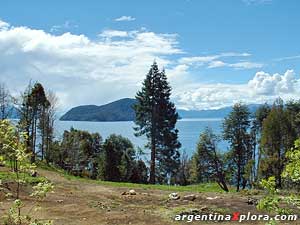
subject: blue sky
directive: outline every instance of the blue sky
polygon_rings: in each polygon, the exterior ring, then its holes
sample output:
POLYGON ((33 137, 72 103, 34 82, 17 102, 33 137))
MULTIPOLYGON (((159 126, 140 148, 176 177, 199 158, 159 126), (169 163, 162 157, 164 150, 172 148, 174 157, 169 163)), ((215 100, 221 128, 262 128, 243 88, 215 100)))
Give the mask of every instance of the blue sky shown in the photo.
POLYGON ((214 0, 120 1, 55 1, 10 1, 2 4, 0 11, 0 48, 4 49, 0 55, 0 81, 4 82, 16 93, 21 91, 30 80, 38 80, 56 92, 60 100, 61 109, 65 109, 80 104, 101 104, 123 97, 133 97, 150 65, 154 59, 167 70, 173 89, 173 99, 178 107, 190 109, 216 108, 233 104, 239 100, 249 103, 271 101, 279 96, 285 99, 297 98, 299 93, 300 51, 300 13, 300 2, 296 0, 214 0), (83 89, 83 94, 77 91, 83 89))

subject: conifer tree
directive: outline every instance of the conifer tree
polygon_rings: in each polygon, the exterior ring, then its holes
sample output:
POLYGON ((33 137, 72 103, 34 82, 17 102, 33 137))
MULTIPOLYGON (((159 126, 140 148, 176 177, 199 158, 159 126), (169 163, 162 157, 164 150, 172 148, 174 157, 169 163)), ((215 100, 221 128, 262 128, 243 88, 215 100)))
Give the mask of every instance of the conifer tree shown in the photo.
POLYGON ((36 148, 38 128, 41 134, 42 142, 44 141, 44 123, 45 121, 43 117, 45 110, 51 105, 47 99, 43 86, 39 83, 35 83, 33 87, 30 84, 22 97, 22 105, 20 111, 20 117, 19 126, 27 135, 29 137, 27 141, 27 147, 32 154, 31 157, 31 162, 34 163, 36 154, 36 148))
MULTIPOLYGON (((166 76, 165 71, 159 71, 156 61, 154 62, 144 80, 142 88, 136 95, 137 103, 134 107, 136 115, 136 119, 135 122, 137 126, 135 129, 137 136, 146 135, 148 142, 146 146, 151 149, 150 170, 150 183, 155 183, 156 177, 164 178, 168 177, 172 181, 180 163, 180 155, 178 150, 181 145, 178 139, 178 131, 175 126, 178 118, 178 115, 174 104, 170 101, 171 89, 166 76), (157 167, 159 173, 156 173, 156 166, 157 167)), ((166 182, 166 180, 159 179, 162 182, 166 182)))

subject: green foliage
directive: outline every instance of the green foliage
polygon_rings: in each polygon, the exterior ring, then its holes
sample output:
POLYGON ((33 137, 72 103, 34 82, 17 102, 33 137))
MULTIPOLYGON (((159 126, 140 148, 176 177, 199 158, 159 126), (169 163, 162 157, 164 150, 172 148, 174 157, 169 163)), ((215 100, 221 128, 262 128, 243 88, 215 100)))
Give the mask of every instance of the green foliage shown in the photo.
MULTIPOLYGON (((24 183, 32 185, 38 184, 38 183, 47 181, 47 179, 43 177, 38 177, 40 176, 34 177, 32 175, 27 172, 24 173, 20 172, 19 175, 24 182, 24 183)), ((8 172, 6 172, 0 171, 0 180, 7 182, 12 182, 16 180, 17 178, 17 177, 16 173, 8 172)))
POLYGON ((260 183, 261 187, 263 187, 266 191, 266 195, 258 202, 257 209, 260 210, 265 210, 268 212, 282 215, 283 214, 291 214, 292 212, 291 207, 288 207, 295 203, 292 196, 287 197, 285 196, 280 196, 279 191, 276 187, 276 180, 274 176, 272 176, 267 179, 263 179, 260 183))
POLYGON ((137 126, 135 129, 137 136, 146 135, 148 142, 147 147, 151 148, 150 177, 150 183, 155 183, 156 177, 160 183, 165 183, 171 180, 175 176, 180 164, 180 155, 178 150, 181 145, 178 139, 178 131, 175 126, 178 118, 178 114, 176 111, 175 105, 170 101, 171 89, 164 71, 159 71, 157 64, 154 62, 144 80, 142 88, 136 95, 137 102, 134 108, 136 116, 135 123, 137 126), (159 171, 155 172, 156 168, 159 171))
POLYGON ((223 125, 223 138, 228 141, 229 141, 231 149, 232 163, 232 167, 235 173, 235 181, 238 192, 241 186, 244 189, 249 181, 247 178, 246 169, 247 165, 253 157, 254 148, 252 142, 253 141, 252 136, 249 132, 251 120, 250 122, 250 114, 249 110, 247 106, 240 103, 235 104, 231 113, 225 119, 223 125))
POLYGON ((135 162, 135 152, 134 147, 130 140, 119 135, 115 135, 113 134, 108 137, 105 141, 103 145, 103 151, 100 158, 101 162, 100 171, 101 176, 104 180, 113 181, 130 181, 132 174, 135 162))
POLYGON ((70 172, 76 175, 85 176, 92 178, 96 178, 97 174, 98 166, 98 159, 101 151, 102 145, 102 137, 97 133, 92 134, 86 131, 77 130, 71 127, 70 131, 65 131, 63 135, 63 139, 61 143, 57 143, 55 151, 57 156, 53 159, 53 163, 70 172))
POLYGON ((45 182, 40 182, 35 186, 33 188, 34 191, 33 192, 30 196, 34 197, 39 200, 41 200, 45 198, 47 194, 47 193, 51 192, 54 188, 53 184, 47 181, 43 181, 45 182))
POLYGON ((218 152, 217 147, 218 137, 213 133, 211 129, 206 128, 204 132, 200 135, 199 141, 197 145, 197 150, 192 157, 191 166, 192 173, 191 171, 191 179, 194 183, 203 182, 209 182, 213 181, 218 183, 223 190, 228 191, 228 188, 226 184, 226 179, 224 167, 223 156, 218 152))
POLYGON ((274 104, 270 112, 263 122, 261 142, 262 152, 262 157, 260 165, 260 174, 266 178, 271 176, 275 176, 276 182, 276 187, 281 188, 282 184, 281 174, 283 171, 285 160, 285 152, 292 147, 295 140, 294 131, 291 124, 288 114, 281 99, 278 99, 274 104))
POLYGON ((297 182, 300 181, 300 139, 298 139, 295 141, 294 148, 293 148, 286 153, 286 158, 288 161, 282 174, 283 177, 287 179, 291 179, 293 182, 297 182))
POLYGON ((110 187, 118 187, 134 189, 141 188, 139 189, 150 190, 160 190, 164 191, 183 192, 205 192, 203 193, 209 192, 222 193, 224 192, 217 183, 214 182, 210 183, 192 184, 194 185, 181 186, 177 185, 178 186, 172 185, 162 185, 154 184, 156 185, 149 184, 137 183, 108 181, 98 180, 93 180, 72 175, 63 170, 55 169, 52 167, 43 167, 46 169, 50 169, 50 172, 54 170, 59 173, 67 179, 70 180, 75 180, 79 182, 88 182, 90 183, 102 185, 110 187))
POLYGON ((53 138, 53 125, 54 115, 53 106, 47 97, 43 86, 39 83, 35 83, 32 87, 30 83, 22 96, 22 105, 19 111, 20 115, 20 119, 18 125, 21 130, 27 134, 27 138, 25 143, 28 151, 31 152, 31 162, 34 163, 36 159, 36 148, 37 144, 40 147, 41 157, 42 161, 47 153, 49 154, 49 148, 53 138), (40 139, 38 143, 37 142, 40 139))
MULTIPOLYGON (((39 222, 38 220, 34 219, 30 216, 30 212, 24 216, 21 212, 24 205, 20 198, 20 193, 21 185, 30 182, 25 178, 34 172, 35 167, 36 166, 30 163, 30 158, 31 154, 27 152, 26 146, 25 142, 27 137, 24 133, 18 133, 17 129, 6 120, 0 120, 0 144, 2 147, 3 151, 1 155, 1 160, 3 161, 7 160, 13 163, 13 167, 9 177, 11 179, 17 184, 17 189, 15 194, 9 192, 9 196, 13 196, 16 198, 8 213, 4 218, 4 224, 9 225, 20 225, 47 224, 52 224, 48 221, 45 223, 39 222)), ((53 185, 46 181, 36 183, 38 184, 32 188, 36 191, 34 191, 31 196, 36 198, 37 200, 41 200, 45 197, 47 193, 53 189, 53 185)))
MULTIPOLYGON (((263 179, 261 182, 261 186, 266 190, 266 194, 264 198, 260 200, 257 206, 258 210, 265 210, 272 213, 281 214, 289 214, 293 212, 293 211, 297 209, 299 214, 300 204, 300 198, 299 194, 291 194, 287 196, 280 195, 280 191, 276 187, 276 179, 273 175, 267 179, 263 179)), ((286 157, 288 161, 282 174, 282 178, 288 180, 292 180, 292 182, 299 182, 299 171, 300 143, 300 139, 295 141, 294 147, 286 153, 286 157)))

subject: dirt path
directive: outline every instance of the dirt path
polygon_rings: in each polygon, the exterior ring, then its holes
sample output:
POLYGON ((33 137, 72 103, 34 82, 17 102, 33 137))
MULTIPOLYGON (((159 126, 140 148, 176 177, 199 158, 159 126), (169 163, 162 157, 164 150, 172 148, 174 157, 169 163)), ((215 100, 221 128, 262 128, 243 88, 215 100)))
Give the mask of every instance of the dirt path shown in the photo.
MULTIPOLYGON (((97 184, 93 182, 86 182, 74 180, 69 180, 55 172, 40 170, 39 174, 46 177, 54 183, 55 187, 54 193, 51 193, 41 204, 42 210, 34 213, 36 217, 42 219, 49 219, 53 220, 55 225, 100 225, 104 224, 111 225, 124 225, 128 224, 135 225, 157 225, 184 224, 188 222, 174 222, 173 218, 176 214, 193 209, 210 212, 231 213, 236 211, 257 213, 255 206, 246 204, 247 197, 241 196, 234 194, 194 193, 199 197, 194 201, 185 201, 181 200, 171 201, 167 200, 170 192, 166 191, 154 190, 135 189, 137 195, 122 195, 123 191, 128 191, 128 188, 122 188, 105 186, 97 184)), ((6 201, 0 207, 1 213, 8 208, 12 201, 6 201)), ((26 205, 25 212, 33 204, 30 198, 23 198, 26 205)), ((197 222, 187 224, 216 224, 214 223, 197 222)), ((230 222, 220 224, 242 224, 238 223, 230 222)), ((191 193, 179 193, 183 196, 191 193)), ((251 224, 258 224, 257 222, 251 224)), ((250 224, 245 222, 244 224, 250 224)))

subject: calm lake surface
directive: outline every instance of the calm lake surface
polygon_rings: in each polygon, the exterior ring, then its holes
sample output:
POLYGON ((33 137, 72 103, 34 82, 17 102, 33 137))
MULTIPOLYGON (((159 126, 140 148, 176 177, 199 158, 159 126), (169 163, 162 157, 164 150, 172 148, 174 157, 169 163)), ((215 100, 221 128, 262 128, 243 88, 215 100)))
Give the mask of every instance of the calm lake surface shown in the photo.
MULTIPOLYGON (((56 133, 56 137, 61 138, 64 130, 69 130, 72 126, 76 129, 85 130, 91 132, 96 132, 100 133, 104 140, 106 138, 111 134, 119 134, 131 140, 135 146, 143 147, 146 142, 146 137, 135 137, 133 127, 134 127, 134 123, 130 121, 120 122, 96 122, 74 121, 57 121, 55 127, 56 133)), ((221 134, 222 119, 202 119, 182 119, 177 122, 177 127, 179 131, 179 139, 182 145, 181 150, 185 150, 188 155, 191 156, 195 150, 200 133, 207 127, 209 127, 217 134, 221 134)), ((219 150, 226 151, 228 146, 227 142, 223 141, 219 143, 219 150)))

